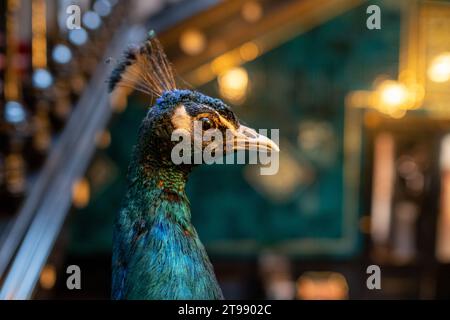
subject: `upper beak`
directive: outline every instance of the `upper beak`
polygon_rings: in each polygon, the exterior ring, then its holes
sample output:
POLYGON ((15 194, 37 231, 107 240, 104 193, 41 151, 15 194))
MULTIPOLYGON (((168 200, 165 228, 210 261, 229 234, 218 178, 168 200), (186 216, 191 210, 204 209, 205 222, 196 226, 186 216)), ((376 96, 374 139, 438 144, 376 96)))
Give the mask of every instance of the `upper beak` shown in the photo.
POLYGON ((280 150, 278 146, 275 142, 263 135, 257 133, 254 129, 247 127, 241 124, 238 129, 234 133, 234 145, 233 150, 243 150, 270 151, 274 151, 279 152, 280 150))

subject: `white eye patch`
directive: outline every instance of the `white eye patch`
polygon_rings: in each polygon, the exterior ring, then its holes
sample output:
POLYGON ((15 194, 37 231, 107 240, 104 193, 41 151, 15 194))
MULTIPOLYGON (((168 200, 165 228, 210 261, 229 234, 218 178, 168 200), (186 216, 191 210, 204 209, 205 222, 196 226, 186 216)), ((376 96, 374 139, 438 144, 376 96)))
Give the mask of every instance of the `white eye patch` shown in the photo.
POLYGON ((172 116, 171 121, 175 129, 184 129, 190 131, 191 129, 191 118, 187 113, 185 108, 184 105, 179 105, 175 110, 172 116))

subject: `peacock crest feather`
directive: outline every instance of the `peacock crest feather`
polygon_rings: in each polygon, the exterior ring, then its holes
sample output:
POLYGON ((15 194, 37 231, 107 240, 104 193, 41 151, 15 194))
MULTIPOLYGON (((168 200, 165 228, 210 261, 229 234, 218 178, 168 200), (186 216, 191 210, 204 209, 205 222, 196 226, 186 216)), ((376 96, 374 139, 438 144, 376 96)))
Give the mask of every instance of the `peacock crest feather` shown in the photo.
MULTIPOLYGON (((254 146, 261 143, 268 148, 273 146, 273 142, 265 137, 259 136, 255 131, 240 124, 230 107, 222 101, 191 90, 181 90, 176 88, 173 70, 159 42, 152 31, 145 42, 139 46, 129 48, 113 71, 109 80, 109 91, 119 87, 125 87, 137 90, 156 97, 155 103, 148 111, 140 126, 138 140, 132 154, 128 174, 128 186, 120 211, 116 216, 113 240, 112 279, 112 298, 117 299, 222 299, 223 295, 214 273, 213 267, 192 223, 189 201, 185 192, 185 186, 190 172, 195 165, 188 163, 175 164, 171 157, 176 141, 172 141, 172 133, 178 129, 186 129, 193 141, 195 137, 194 123, 199 120, 203 131, 213 128, 223 131, 230 129, 234 136, 235 142, 247 141, 254 146)), ((201 141, 201 148, 206 148, 209 143, 201 141)), ((236 147, 232 151, 241 150, 236 147)))
POLYGON ((155 35, 154 31, 150 31, 146 41, 139 46, 132 46, 127 49, 120 61, 112 72, 109 81, 109 91, 111 92, 117 87, 125 87, 137 90, 149 95, 160 96, 166 91, 176 90, 176 86, 173 69, 165 54, 161 44, 155 35))

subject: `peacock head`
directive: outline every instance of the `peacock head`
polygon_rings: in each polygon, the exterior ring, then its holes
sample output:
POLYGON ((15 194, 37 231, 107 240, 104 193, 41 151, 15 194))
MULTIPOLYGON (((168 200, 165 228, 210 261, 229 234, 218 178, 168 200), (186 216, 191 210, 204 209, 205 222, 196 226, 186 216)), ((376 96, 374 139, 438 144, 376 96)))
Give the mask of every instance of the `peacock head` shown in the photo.
POLYGON ((125 54, 122 60, 113 71, 109 81, 110 91, 118 87, 126 87, 138 90, 157 97, 155 103, 149 110, 141 126, 138 145, 140 146, 143 156, 156 161, 161 165, 183 164, 189 167, 193 165, 203 163, 204 158, 198 155, 203 155, 208 149, 214 157, 216 152, 220 156, 239 150, 279 151, 277 144, 263 135, 259 134, 254 130, 240 123, 237 117, 230 107, 220 100, 205 95, 196 91, 176 88, 172 69, 158 40, 152 32, 145 42, 139 47, 130 48, 125 54), (182 161, 174 161, 174 156, 182 161))

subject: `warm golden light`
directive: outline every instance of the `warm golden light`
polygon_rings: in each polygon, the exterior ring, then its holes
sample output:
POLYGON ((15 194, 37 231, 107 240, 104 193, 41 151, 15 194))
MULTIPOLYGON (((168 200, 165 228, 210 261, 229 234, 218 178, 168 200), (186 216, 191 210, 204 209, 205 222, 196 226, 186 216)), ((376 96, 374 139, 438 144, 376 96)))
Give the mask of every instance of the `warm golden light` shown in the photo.
POLYGON ((212 61, 201 66, 185 77, 187 81, 198 86, 224 74, 231 69, 235 68, 249 61, 256 59, 261 53, 261 48, 255 43, 250 41, 215 58, 212 61))
POLYGON ((219 75, 224 73, 228 70, 234 67, 238 62, 239 64, 239 57, 236 57, 232 52, 228 53, 226 53, 214 59, 211 63, 211 69, 215 74, 219 75))
POLYGON ((350 92, 346 95, 345 102, 346 106, 356 108, 372 108, 393 118, 399 119, 406 115, 407 111, 419 108, 422 104, 424 96, 424 90, 423 86, 403 76, 401 81, 385 80, 381 81, 381 79, 375 81, 375 89, 372 91, 359 90, 350 92))
POLYGON ((408 96, 407 88, 403 85, 394 81, 386 81, 381 85, 380 90, 381 103, 387 106, 394 107, 398 107, 405 103, 408 96))
POLYGON ((219 89, 222 96, 234 102, 238 102, 242 101, 245 97, 248 85, 248 74, 246 70, 242 67, 238 67, 229 70, 225 72, 218 77, 219 89))
POLYGON ((446 134, 441 141, 440 159, 441 181, 440 210, 437 227, 436 248, 436 256, 439 261, 443 263, 450 263, 450 134, 446 134))
POLYGON ((399 82, 391 80, 385 80, 378 86, 371 99, 370 104, 379 111, 390 116, 394 118, 401 118, 406 114, 406 110, 411 109, 415 102, 415 95, 403 84, 399 82))
POLYGON ((441 54, 434 58, 431 63, 428 69, 427 73, 429 78, 434 82, 440 83, 448 81, 450 78, 450 52, 446 52, 446 53, 441 54))
POLYGON ((395 109, 397 110, 392 110, 388 113, 392 118, 399 119, 403 118, 406 114, 407 110, 405 109, 395 109))
POLYGON ((252 23, 257 21, 260 20, 263 14, 263 10, 261 4, 256 1, 247 1, 243 6, 241 12, 242 15, 245 20, 252 23))
POLYGON ((200 30, 196 29, 188 29, 181 34, 179 45, 184 52, 189 55, 197 55, 205 49, 207 40, 204 34, 200 30))
POLYGON ((26 187, 26 181, 24 173, 25 171, 25 164, 26 166, 25 160, 21 154, 12 153, 7 156, 5 160, 5 174, 6 186, 8 191, 13 194, 19 194, 25 191, 26 187))
POLYGON ((346 279, 342 274, 334 272, 305 272, 297 281, 297 298, 304 300, 341 300, 348 299, 348 285, 346 279))
POLYGON ((52 265, 46 265, 43 269, 41 273, 39 281, 42 288, 45 289, 49 290, 49 289, 53 288, 56 282, 56 270, 54 266, 52 265))
POLYGON ((345 102, 346 106, 356 108, 360 108, 367 107, 370 103, 370 101, 371 91, 358 90, 357 91, 353 91, 347 94, 345 100, 345 102))
POLYGON ((72 201, 74 206, 78 208, 82 208, 86 207, 89 202, 90 198, 90 186, 88 181, 86 178, 82 178, 75 182, 72 189, 72 201))
POLYGON ((34 68, 44 68, 47 64, 46 23, 46 0, 33 0, 32 3, 32 64, 34 68))
POLYGON ((247 42, 241 46, 239 50, 242 60, 246 61, 250 61, 255 59, 259 54, 259 50, 258 46, 254 43, 252 42, 247 42))
POLYGON ((110 145, 111 141, 111 135, 109 131, 107 130, 100 132, 97 133, 96 138, 96 143, 98 147, 103 149, 108 147, 110 145))

